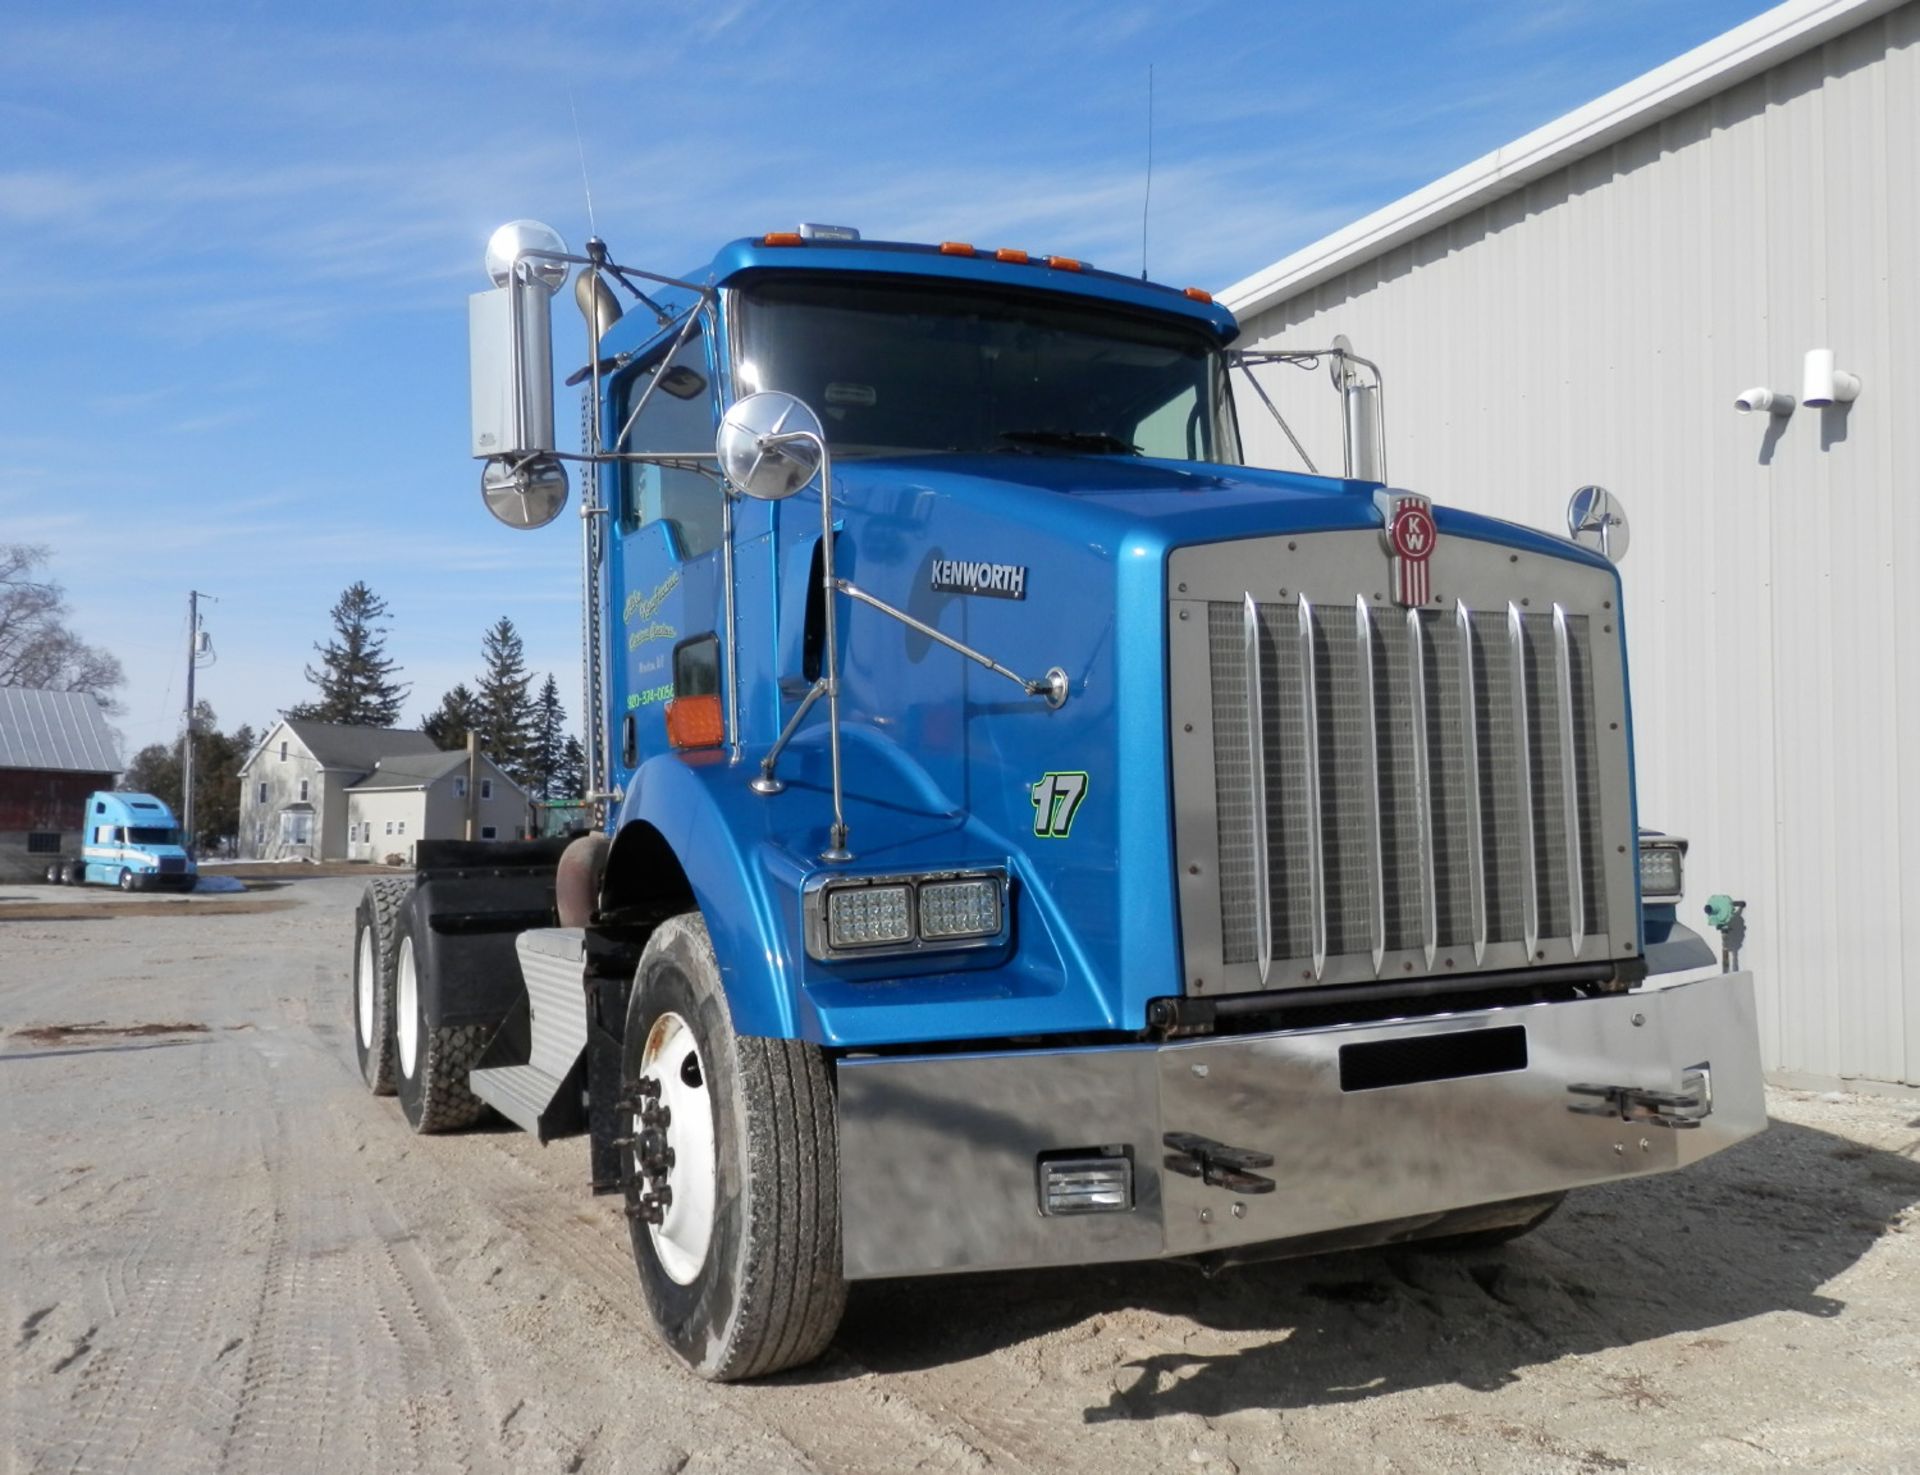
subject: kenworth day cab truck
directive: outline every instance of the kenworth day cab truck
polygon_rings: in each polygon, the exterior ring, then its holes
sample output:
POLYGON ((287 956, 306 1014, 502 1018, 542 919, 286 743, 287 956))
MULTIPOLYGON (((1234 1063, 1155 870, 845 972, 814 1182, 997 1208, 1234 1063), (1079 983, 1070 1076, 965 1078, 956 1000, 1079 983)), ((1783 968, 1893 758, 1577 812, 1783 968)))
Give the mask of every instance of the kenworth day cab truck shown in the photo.
POLYGON ((124 891, 156 889, 192 890, 198 882, 197 864, 185 846, 183 829, 163 800, 146 793, 104 791, 92 793, 86 801, 82 833, 82 854, 77 860, 64 858, 48 863, 45 879, 51 884, 93 884, 117 886, 124 891))
POLYGON ((1712 960, 1675 917, 1681 845, 1638 833, 1620 579, 1625 519, 1598 488, 1579 494, 1571 540, 1432 505, 1378 477, 1378 373, 1343 344, 1312 354, 1235 355, 1236 321, 1208 297, 1017 251, 875 242, 826 226, 735 241, 685 279, 617 265, 597 238, 577 257, 547 227, 517 221, 488 248, 493 287, 470 300, 474 448, 489 509, 520 528, 552 521, 581 468, 590 787, 603 821, 572 842, 422 843, 415 876, 374 881, 357 916, 353 1000, 363 1073, 422 1133, 468 1124, 488 1105, 544 1139, 588 1131, 593 1189, 624 1196, 640 1283, 659 1336, 701 1376, 741 1379, 804 1363, 830 1345, 850 1280, 1175 1257, 1204 1266, 1398 1241, 1489 1242, 1526 1231, 1574 1188, 1683 1167, 1764 1128, 1752 978, 1737 971, 1661 988, 1655 976, 1712 960), (1325 362, 1346 396, 1349 477, 1288 474, 1242 464, 1229 371, 1325 362), (583 451, 556 446, 550 298, 573 274, 588 327, 583 451))

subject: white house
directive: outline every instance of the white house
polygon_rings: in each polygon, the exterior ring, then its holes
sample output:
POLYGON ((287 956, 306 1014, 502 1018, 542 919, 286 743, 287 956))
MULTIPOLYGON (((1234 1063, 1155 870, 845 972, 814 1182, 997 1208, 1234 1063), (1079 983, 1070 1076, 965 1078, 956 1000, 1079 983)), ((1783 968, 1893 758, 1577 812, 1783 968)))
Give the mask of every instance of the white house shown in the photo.
POLYGON ((532 812, 527 794, 491 761, 481 756, 470 792, 467 753, 437 751, 402 755, 380 761, 371 772, 347 788, 347 857, 354 860, 383 861, 396 854, 409 864, 419 839, 465 839, 469 813, 474 822, 473 839, 516 839, 525 834, 532 812))
MULTIPOLYGON (((1569 494, 1586 482, 1609 487, 1630 515, 1631 547, 1623 566, 1642 823, 1691 836, 1687 913, 1718 890, 1747 901, 1747 963, 1758 973, 1765 1061, 1778 1077, 1920 1083, 1920 768, 1898 756, 1920 754, 1920 624, 1911 613, 1920 525, 1920 444, 1906 403, 1920 388, 1920 11, 1916 0, 1792 0, 1224 290, 1250 348, 1322 348, 1340 333, 1383 368, 1390 479, 1448 502, 1558 531, 1569 494), (1801 397, 1809 353, 1827 351, 1861 382, 1857 398, 1779 415, 1735 409, 1751 387, 1801 397)), ((1338 405, 1325 376, 1272 367, 1260 379, 1321 463, 1340 469, 1338 405)), ((1239 413, 1251 461, 1297 468, 1299 459, 1253 394, 1242 394, 1239 413)))
POLYGON ((282 719, 271 728, 240 770, 240 854, 245 859, 347 859, 348 789, 371 773, 384 758, 439 756, 441 750, 425 732, 282 719))

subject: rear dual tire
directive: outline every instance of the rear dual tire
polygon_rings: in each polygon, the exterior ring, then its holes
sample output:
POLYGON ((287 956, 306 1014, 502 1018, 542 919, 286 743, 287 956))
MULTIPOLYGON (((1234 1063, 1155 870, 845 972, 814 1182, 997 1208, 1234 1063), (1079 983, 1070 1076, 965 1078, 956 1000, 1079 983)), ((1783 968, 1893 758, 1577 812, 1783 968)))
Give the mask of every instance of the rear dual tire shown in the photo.
POLYGON ((415 1133, 428 1134, 459 1129, 477 1121, 486 1107, 470 1090, 469 1075, 484 1051, 493 1029, 484 1024, 445 1024, 441 990, 428 965, 428 922, 413 906, 402 906, 398 912, 393 987, 393 1083, 405 1118, 415 1133))
POLYGON ((364 892, 356 915, 353 978, 354 1043, 362 1078, 374 1095, 394 1095, 394 980, 401 909, 412 887, 410 879, 385 878, 372 881, 364 892))

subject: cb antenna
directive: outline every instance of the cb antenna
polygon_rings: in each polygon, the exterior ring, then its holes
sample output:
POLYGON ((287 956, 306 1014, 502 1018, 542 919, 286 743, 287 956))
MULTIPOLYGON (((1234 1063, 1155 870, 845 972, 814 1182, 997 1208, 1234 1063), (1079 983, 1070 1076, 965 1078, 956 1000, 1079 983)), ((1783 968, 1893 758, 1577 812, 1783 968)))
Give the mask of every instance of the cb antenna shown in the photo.
POLYGON ((584 137, 579 121, 573 91, 569 85, 568 94, 570 111, 576 135, 576 143, 580 161, 590 237, 598 238, 584 146, 584 137))
POLYGON ((1142 261, 1141 280, 1146 281, 1148 277, 1147 263, 1148 223, 1150 208, 1153 161, 1153 67, 1150 63, 1148 76, 1147 105, 1146 173, 1142 218, 1142 261))

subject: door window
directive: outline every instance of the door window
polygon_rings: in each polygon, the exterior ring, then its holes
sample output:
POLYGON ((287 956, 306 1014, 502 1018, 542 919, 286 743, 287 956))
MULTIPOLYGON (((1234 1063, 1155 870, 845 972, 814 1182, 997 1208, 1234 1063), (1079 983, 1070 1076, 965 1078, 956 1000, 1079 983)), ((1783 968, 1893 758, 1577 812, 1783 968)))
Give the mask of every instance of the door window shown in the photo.
MULTIPOLYGON (((697 331, 671 356, 642 367, 628 379, 619 398, 619 417, 623 427, 645 396, 645 404, 620 449, 639 452, 700 454, 712 451, 715 429, 704 339, 697 331)), ((687 561, 718 547, 722 537, 722 493, 717 479, 709 470, 631 463, 624 467, 620 525, 629 534, 655 521, 666 524, 679 558, 687 561)))

